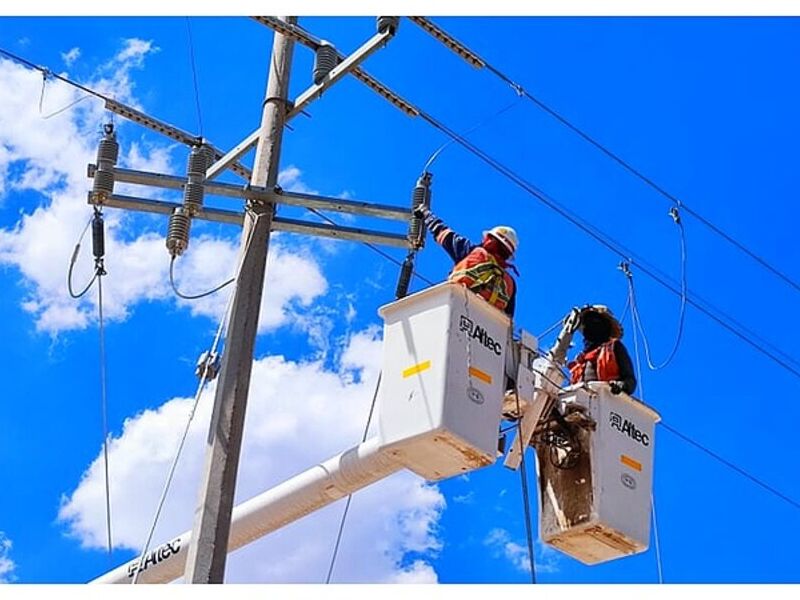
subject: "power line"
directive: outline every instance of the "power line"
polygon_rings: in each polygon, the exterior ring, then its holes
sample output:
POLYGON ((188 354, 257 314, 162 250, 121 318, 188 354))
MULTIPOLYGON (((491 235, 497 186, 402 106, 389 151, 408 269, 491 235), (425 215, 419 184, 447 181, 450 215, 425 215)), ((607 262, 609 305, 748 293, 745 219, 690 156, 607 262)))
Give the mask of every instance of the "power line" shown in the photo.
MULTIPOLYGON (((680 296, 681 292, 664 277, 656 274, 656 269, 650 266, 613 238, 573 214, 538 188, 470 142, 424 111, 418 108, 420 117, 434 127, 454 139, 463 147, 494 169, 599 242, 608 249, 630 263, 638 265, 639 269, 667 289, 680 296)), ((800 379, 800 368, 789 365, 795 359, 784 360, 763 346, 765 345, 762 339, 760 344, 755 341, 756 335, 747 336, 718 315, 724 313, 715 307, 707 308, 691 295, 687 295, 687 302, 748 344, 796 376, 800 379)), ((725 315, 726 320, 734 320, 725 315)), ((702 302, 711 306, 706 300, 702 302)))
POLYGON ((423 17, 408 17, 416 24, 474 66, 484 67, 512 87, 515 91, 528 99, 545 112, 593 146, 626 170, 674 204, 674 206, 685 211, 711 230, 796 290, 800 292, 800 284, 757 254, 709 220, 677 198, 600 142, 596 140, 583 130, 575 125, 541 100, 529 92, 497 68, 485 61, 430 21, 423 17), (459 49, 453 46, 458 43, 459 49))
POLYGON ((199 91, 197 70, 195 58, 194 47, 190 19, 187 15, 186 20, 187 33, 191 65, 193 76, 196 109, 198 121, 199 133, 201 138, 203 135, 203 124, 199 91))
MULTIPOLYGON (((353 494, 348 494, 346 504, 342 514, 334 547, 325 582, 328 585, 331 581, 333 572, 344 530, 345 524, 351 503, 353 494)), ((362 445, 366 441, 369 429, 373 416, 382 377, 382 371, 378 376, 367 420, 361 441, 362 445)))

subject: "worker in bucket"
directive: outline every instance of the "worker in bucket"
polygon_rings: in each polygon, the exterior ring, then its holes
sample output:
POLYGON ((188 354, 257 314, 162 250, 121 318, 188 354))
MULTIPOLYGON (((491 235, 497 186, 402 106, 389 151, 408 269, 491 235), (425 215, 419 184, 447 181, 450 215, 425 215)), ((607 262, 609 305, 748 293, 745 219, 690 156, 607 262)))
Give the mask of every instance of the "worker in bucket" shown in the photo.
POLYGON ((509 262, 518 247, 517 233, 511 227, 497 226, 484 232, 482 243, 477 246, 467 238, 458 234, 447 226, 424 205, 419 205, 414 212, 415 216, 423 219, 427 228, 455 263, 447 281, 462 284, 511 317, 513 317, 515 306, 516 284, 507 271, 517 269, 509 262))
POLYGON ((579 328, 584 340, 584 348, 573 361, 568 364, 572 384, 588 381, 603 381, 609 383, 610 391, 615 394, 622 392, 633 394, 637 384, 631 359, 624 345, 620 339, 623 335, 623 328, 607 306, 601 305, 588 305, 581 310, 579 328))

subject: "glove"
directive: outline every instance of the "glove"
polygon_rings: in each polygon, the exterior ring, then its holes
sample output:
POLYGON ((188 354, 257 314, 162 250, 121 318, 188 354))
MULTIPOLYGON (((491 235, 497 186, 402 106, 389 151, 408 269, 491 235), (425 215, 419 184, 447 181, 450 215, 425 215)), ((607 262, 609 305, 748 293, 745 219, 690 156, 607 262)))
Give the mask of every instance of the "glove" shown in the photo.
POLYGON ((413 215, 418 218, 423 219, 427 218, 431 213, 428 207, 423 204, 418 204, 420 205, 415 206, 413 210, 413 215))
POLYGON ((624 383, 620 381, 609 381, 609 387, 612 394, 617 395, 624 391, 624 383))

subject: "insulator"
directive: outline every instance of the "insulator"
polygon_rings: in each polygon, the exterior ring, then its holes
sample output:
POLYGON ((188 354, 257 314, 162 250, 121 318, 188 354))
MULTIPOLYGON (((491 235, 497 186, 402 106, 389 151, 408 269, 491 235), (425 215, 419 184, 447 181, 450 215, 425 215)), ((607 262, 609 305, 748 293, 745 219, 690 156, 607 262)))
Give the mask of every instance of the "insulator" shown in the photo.
POLYGON ((98 211, 94 216, 92 223, 92 232, 93 254, 96 259, 102 258, 105 252, 104 245, 104 221, 101 214, 98 211))
POLYGON ((407 295, 413 271, 414 262, 413 258, 413 254, 409 254, 404 261, 401 268, 396 289, 396 298, 399 299, 404 297, 407 295))
POLYGON ((203 184, 205 177, 206 171, 211 160, 210 150, 204 146, 194 146, 190 153, 187 166, 187 182, 184 188, 184 205, 190 217, 194 216, 203 203, 204 195, 204 188, 203 184))
POLYGON ((187 176, 195 176, 204 177, 211 158, 211 154, 208 148, 204 146, 196 146, 192 148, 189 156, 187 170, 187 176))
POLYGON ((179 256, 185 251, 189 244, 189 238, 191 219, 183 207, 177 207, 170 217, 168 233, 166 241, 166 246, 172 257, 179 256))
POLYGON ((383 33, 388 30, 393 34, 396 30, 398 26, 399 22, 399 17, 395 16, 378 16, 377 19, 377 29, 379 33, 383 33))
POLYGON ((331 71, 339 63, 338 53, 334 46, 327 42, 323 41, 316 50, 313 72, 313 82, 318 85, 331 71))
POLYGON ((106 127, 104 136, 99 143, 97 155, 97 167, 94 176, 93 190, 92 194, 94 198, 103 201, 113 194, 114 180, 114 168, 118 159, 119 147, 113 127, 106 127))
MULTIPOLYGON (((412 213, 420 206, 430 207, 430 186, 432 174, 427 172, 421 175, 416 184, 412 193, 412 213)), ((408 239, 413 248, 423 248, 425 239, 425 231, 423 225, 423 221, 420 217, 413 216, 409 223, 408 239)))
POLYGON ((204 188, 202 184, 193 182, 190 182, 185 185, 184 194, 184 204, 188 212, 193 216, 200 207, 202 206, 204 197, 204 188))

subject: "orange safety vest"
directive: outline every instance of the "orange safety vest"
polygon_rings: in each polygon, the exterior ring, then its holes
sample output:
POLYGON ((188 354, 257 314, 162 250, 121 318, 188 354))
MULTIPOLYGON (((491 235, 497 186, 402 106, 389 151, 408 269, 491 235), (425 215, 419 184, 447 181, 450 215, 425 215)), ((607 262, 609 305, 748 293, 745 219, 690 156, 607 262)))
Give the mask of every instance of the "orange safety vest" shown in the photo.
POLYGON ((597 375, 598 381, 611 381, 618 380, 620 373, 614 350, 614 345, 618 338, 611 338, 609 341, 586 353, 581 352, 573 361, 568 364, 571 374, 571 384, 582 383, 586 367, 586 364, 590 362, 595 364, 595 368, 597 375))
POLYGON ((477 246, 466 257, 455 265, 447 281, 461 284, 482 297, 498 309, 504 310, 509 303, 514 293, 515 287, 513 279, 490 253, 481 246, 477 246))

